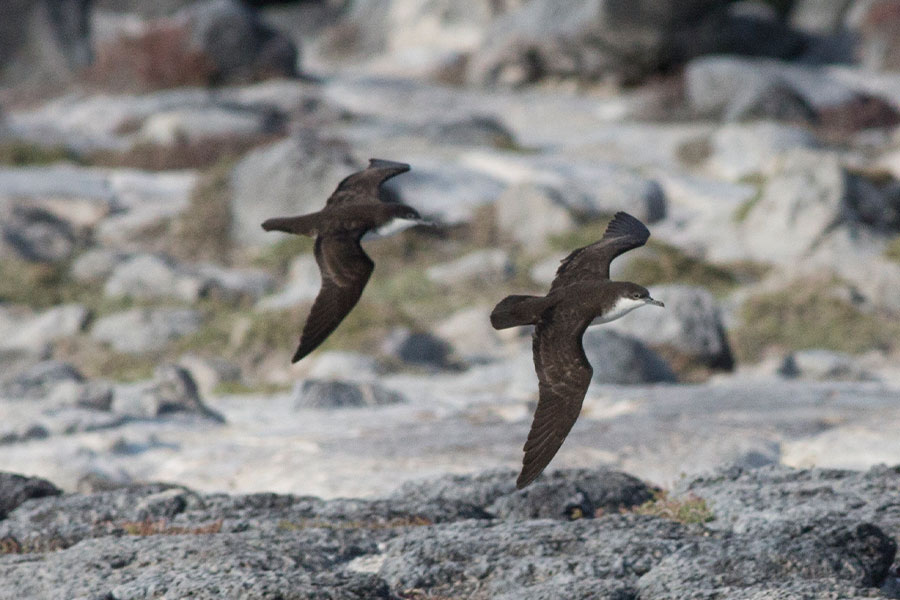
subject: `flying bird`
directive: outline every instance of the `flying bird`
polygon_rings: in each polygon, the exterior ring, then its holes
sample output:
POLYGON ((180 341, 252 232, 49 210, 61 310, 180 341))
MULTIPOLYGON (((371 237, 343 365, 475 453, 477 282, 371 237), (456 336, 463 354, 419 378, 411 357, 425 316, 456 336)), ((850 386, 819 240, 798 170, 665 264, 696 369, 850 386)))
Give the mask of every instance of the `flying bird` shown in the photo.
POLYGON ((652 299, 647 289, 637 284, 610 280, 610 264, 613 259, 627 251, 644 245, 650 234, 645 225, 627 213, 617 212, 600 240, 574 251, 562 260, 548 294, 544 296, 512 295, 499 302, 491 313, 491 324, 496 330, 533 324, 533 359, 539 382, 539 398, 532 425, 524 449, 523 467, 517 481, 517 488, 521 489, 533 481, 545 468, 557 452, 579 415, 593 372, 582 345, 582 337, 588 326, 612 321, 644 305, 665 306, 662 302, 652 299))
POLYGON ((296 363, 318 347, 336 328, 357 303, 374 268, 374 263, 361 247, 360 240, 372 236, 383 237, 415 225, 427 223, 414 208, 401 203, 380 201, 379 194, 380 186, 389 179, 410 170, 409 164, 371 158, 367 168, 345 178, 328 199, 324 208, 318 212, 306 215, 268 219, 261 224, 265 231, 278 231, 315 237, 314 255, 321 274, 322 284, 303 329, 298 347, 291 361, 296 363))

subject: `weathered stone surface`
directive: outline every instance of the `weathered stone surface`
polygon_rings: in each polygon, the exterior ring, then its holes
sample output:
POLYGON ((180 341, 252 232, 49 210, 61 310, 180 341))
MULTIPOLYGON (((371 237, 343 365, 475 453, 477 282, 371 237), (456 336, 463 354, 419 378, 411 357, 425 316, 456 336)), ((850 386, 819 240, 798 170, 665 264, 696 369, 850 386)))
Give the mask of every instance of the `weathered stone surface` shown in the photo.
POLYGON ((157 368, 151 381, 119 386, 115 391, 111 409, 114 413, 139 418, 155 418, 175 414, 196 415, 213 421, 223 423, 224 419, 220 414, 206 406, 201 399, 196 383, 187 370, 175 365, 165 364, 157 368))
POLYGON ((766 122, 748 124, 728 124, 717 130, 711 138, 711 154, 706 166, 713 175, 732 181, 737 181, 746 177, 771 174, 773 167, 779 157, 787 153, 816 148, 818 144, 813 136, 806 129, 766 122))
POLYGON ((532 184, 515 184, 508 187, 497 200, 494 206, 498 229, 505 235, 522 245, 526 252, 539 252, 546 247, 546 240, 548 236, 568 231, 574 226, 575 222, 559 193, 553 189, 532 184))
POLYGON ((81 383, 85 380, 81 372, 71 364, 53 360, 47 360, 38 363, 24 370, 4 383, 3 394, 8 397, 17 399, 26 398, 38 398, 46 396, 56 386, 65 382, 81 383))
POLYGON ((583 343, 586 354, 593 367, 593 381, 601 383, 627 384, 661 382, 675 382, 677 378, 663 358, 636 339, 599 328, 591 328, 584 334, 583 343))
POLYGON ((448 263, 438 264, 429 267, 426 272, 428 279, 434 282, 450 286, 467 282, 474 282, 486 284, 497 284, 512 277, 514 270, 514 266, 507 251, 498 248, 474 251, 448 263))
POLYGON ((714 368, 732 369, 734 361, 715 299, 709 292, 701 288, 679 285, 653 286, 652 295, 666 304, 665 308, 644 307, 604 326, 613 330, 630 335, 653 347, 669 348, 694 360, 714 368))
POLYGON ((6 518, 8 514, 28 499, 56 496, 62 493, 58 488, 48 481, 38 478, 32 478, 12 473, 0 472, 0 521, 6 518))
POLYGON ((70 266, 70 274, 76 281, 91 282, 104 281, 127 256, 117 251, 103 248, 93 248, 79 255, 70 266))
POLYGON ((492 308, 488 306, 476 306, 471 308, 461 310, 449 316, 444 320, 436 324, 433 330, 437 336, 449 342, 456 353, 466 360, 472 360, 479 361, 498 354, 502 352, 502 341, 495 329, 484 326, 490 322, 489 316, 492 308))
POLYGON ((20 0, 6 4, 0 37, 4 42, 0 46, 0 84, 7 86, 19 84, 42 86, 68 83, 77 72, 87 66, 91 59, 90 18, 91 1, 87 0, 55 0, 25 1, 20 0))
POLYGON ((162 349, 168 342, 199 330, 203 319, 199 312, 191 309, 160 308, 150 309, 136 308, 99 318, 93 325, 90 332, 94 339, 108 343, 117 351, 138 354, 162 349))
POLYGON ((115 267, 104 285, 104 294, 114 297, 120 296, 143 300, 156 300, 166 298, 172 298, 190 302, 195 301, 200 297, 202 286, 200 279, 180 272, 173 263, 163 257, 149 254, 140 254, 131 257, 115 267))
POLYGON ((821 349, 811 349, 794 352, 786 356, 778 370, 779 374, 786 377, 796 377, 808 379, 828 380, 832 379, 849 380, 863 380, 872 379, 873 375, 866 372, 849 354, 821 349))
POLYGON ((40 356, 46 355, 52 348, 53 344, 60 339, 73 336, 80 332, 87 322, 88 316, 88 310, 81 304, 66 304, 50 308, 44 311, 5 327, 0 326, 0 350, 21 351, 40 356))
POLYGON ((368 406, 379 406, 399 403, 405 400, 399 393, 390 390, 376 383, 333 380, 308 379, 296 385, 294 392, 295 402, 295 408, 317 408, 321 409, 336 408, 350 408, 368 406))
POLYGON ((233 234, 240 243, 255 245, 274 244, 284 237, 263 231, 260 225, 266 218, 310 213, 320 210, 341 179, 355 170, 353 161, 342 144, 320 140, 308 134, 304 134, 260 148, 246 155, 234 168, 231 178, 231 207, 233 218, 233 234))
POLYGON ((292 307, 300 304, 312 302, 318 294, 321 286, 321 273, 313 255, 301 255, 293 259, 290 266, 286 284, 280 291, 262 298, 256 304, 256 310, 280 310, 292 307))
POLYGON ((405 327, 398 327, 390 332, 382 342, 381 351, 387 355, 409 364, 433 367, 447 367, 452 349, 447 342, 427 332, 421 332, 413 331, 405 327))
POLYGON ((46 210, 23 203, 17 203, 10 206, 0 202, 0 216, 4 220, 0 226, 0 257, 12 256, 34 262, 57 263, 69 258, 74 252, 76 244, 76 236, 69 224, 46 210))

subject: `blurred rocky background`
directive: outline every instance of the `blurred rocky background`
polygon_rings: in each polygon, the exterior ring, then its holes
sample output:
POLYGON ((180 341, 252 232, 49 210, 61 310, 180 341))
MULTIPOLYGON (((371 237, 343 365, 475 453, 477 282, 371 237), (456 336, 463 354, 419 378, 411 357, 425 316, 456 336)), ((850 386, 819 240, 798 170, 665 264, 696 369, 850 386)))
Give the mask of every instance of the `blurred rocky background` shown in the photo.
MULTIPOLYGON (((394 498, 363 517, 346 508, 307 510, 303 519, 383 520, 400 519, 397 528, 473 517, 464 510, 444 519, 419 507, 387 510, 405 480, 465 474, 518 466, 536 398, 529 330, 494 332, 487 318, 493 304, 509 293, 544 293, 563 255, 600 237, 612 213, 624 209, 648 223, 651 241, 614 262, 614 277, 639 282, 665 303, 588 332, 584 343, 595 372, 582 415, 552 468, 621 468, 651 484, 711 497, 736 493, 703 487, 746 477, 760 494, 774 481, 839 476, 789 468, 827 467, 853 469, 900 463, 900 33, 900 0, 294 0, 5 0, 0 21, 0 470, 44 477, 56 485, 0 480, 0 551, 17 561, 28 512, 11 524, 2 517, 29 496, 79 491, 95 502, 133 506, 135 494, 159 505, 107 518, 136 524, 211 507, 190 532, 216 522, 217 492, 258 492, 394 498), (322 348, 295 367, 288 363, 319 282, 310 240, 261 231, 264 218, 317 211, 339 180, 372 157, 409 162, 413 171, 391 181, 389 192, 441 225, 366 244, 377 267, 360 303, 322 348), (692 484, 693 477, 729 467, 742 474, 692 484)), ((331 559, 329 575, 296 597, 316 597, 332 584, 347 597, 437 598, 437 594, 523 597, 475 565, 431 575, 400 573, 407 541, 331 559), (380 552, 379 558, 349 574, 333 565, 380 552), (484 582, 478 589, 451 586, 462 574, 484 582)), ((664 584, 656 564, 685 573, 676 543, 599 596, 532 572, 534 597, 689 598, 687 588, 664 584)), ((892 552, 834 572, 797 566, 796 598, 813 598, 820 578, 838 598, 869 593, 900 597, 890 572, 892 552)), ((827 524, 882 549, 900 537, 895 518, 866 534, 854 523, 827 524)), ((707 562, 731 542, 718 539, 690 560, 705 582, 717 572, 707 562)), ((479 519, 509 516, 496 506, 503 489, 467 502, 479 519)), ((60 549, 97 534, 76 528, 47 534, 60 549)), ((727 598, 767 598, 748 574, 727 598)), ((0 579, 26 571, 0 556, 0 579)), ((897 486, 897 471, 880 470, 879 486, 897 486)), ((154 593, 149 585, 109 596, 135 598, 154 593)), ((560 476, 590 498, 578 473, 560 476)), ((301 517, 271 515, 266 529, 301 517)))

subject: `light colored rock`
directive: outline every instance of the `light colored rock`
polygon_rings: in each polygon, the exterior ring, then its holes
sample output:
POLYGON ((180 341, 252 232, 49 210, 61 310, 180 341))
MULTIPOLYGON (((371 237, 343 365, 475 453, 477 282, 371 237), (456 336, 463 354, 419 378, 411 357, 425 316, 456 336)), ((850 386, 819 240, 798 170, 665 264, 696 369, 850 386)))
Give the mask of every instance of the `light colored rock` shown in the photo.
POLYGON ((99 341, 109 343, 116 351, 134 354, 152 352, 164 348, 169 342, 199 330, 202 324, 202 317, 199 311, 188 309, 164 308, 146 309, 136 308, 99 318, 94 324, 90 332, 92 337, 99 341))
POLYGON ((308 373, 309 377, 315 379, 360 380, 372 380, 379 372, 378 364, 374 358, 368 355, 352 352, 328 351, 319 353, 312 357, 314 361, 308 373))
POLYGON ((237 304, 245 300, 255 302, 272 290, 275 284, 273 277, 261 269, 247 268, 237 269, 227 268, 212 264, 201 264, 185 268, 181 270, 199 278, 202 282, 202 297, 209 297, 233 304, 237 304))
POLYGON ((625 210, 642 220, 651 223, 666 216, 666 201, 664 193, 657 182, 640 174, 637 170, 607 161, 587 160, 551 155, 522 155, 479 150, 467 153, 461 159, 463 164, 509 184, 526 183, 550 187, 558 193, 562 203, 572 212, 588 216, 608 215, 620 210, 625 210))
POLYGON ((478 207, 492 204, 504 189, 504 184, 492 176, 458 164, 419 159, 412 162, 412 171, 387 182, 384 187, 397 193, 403 201, 417 209, 422 215, 435 220, 445 225, 455 225, 471 221, 478 207))
POLYGON ((804 129, 767 122, 760 122, 751 124, 728 124, 717 130, 711 139, 712 153, 706 167, 714 175, 732 181, 736 181, 748 176, 762 174, 769 175, 778 156, 794 150, 816 148, 818 145, 811 133, 804 129))
POLYGON ((638 340, 600 327, 588 328, 583 338, 585 353, 593 369, 592 381, 596 383, 630 384, 662 382, 674 382, 678 379, 664 360, 638 340))
POLYGON ((759 201, 752 206, 742 224, 742 229, 746 232, 745 245, 751 257, 757 260, 786 263, 805 256, 836 226, 845 223, 850 216, 848 199, 849 191, 847 174, 843 169, 837 156, 831 153, 798 150, 782 155, 776 159, 759 201))
POLYGON ((312 408, 321 409, 353 408, 388 405, 401 403, 405 401, 402 395, 376 383, 362 383, 349 381, 308 379, 296 385, 293 394, 295 408, 300 409, 312 408))
POLYGON ((434 333, 441 338, 448 341, 456 353, 469 362, 484 360, 502 353, 504 345, 497 333, 490 325, 490 314, 491 308, 487 306, 477 306, 458 311, 435 325, 434 333))
POLYGON ((220 414, 207 407, 200 397, 196 384, 188 371, 174 365, 162 365, 156 368, 152 381, 117 386, 114 392, 111 409, 114 413, 131 417, 144 418, 156 418, 176 414, 186 414, 199 416, 222 424, 225 420, 220 414))
POLYGON ((617 320, 607 323, 604 327, 631 336, 652 347, 667 347, 710 367, 729 369, 733 368, 733 359, 716 301, 706 289, 682 285, 652 286, 651 295, 665 303, 665 308, 649 306, 641 308, 617 320))
POLYGON ((4 329, 0 344, 0 349, 24 351, 36 355, 44 355, 49 352, 54 342, 60 339, 74 335, 81 331, 88 318, 88 310, 81 304, 65 304, 48 309, 31 317, 17 322, 13 325, 4 329))
POLYGON ((212 394, 216 387, 222 383, 239 381, 241 377, 240 367, 224 358, 203 356, 192 354, 187 354, 179 358, 177 366, 186 369, 196 384, 201 394, 206 395, 212 394))
POLYGON ((80 384, 84 382, 84 377, 78 369, 69 363, 53 360, 46 360, 37 363, 25 369, 3 385, 3 396, 13 399, 36 398, 42 398, 51 393, 54 388, 64 383, 80 384))
POLYGON ((233 218, 233 235, 239 243, 257 246, 274 244, 284 237, 263 231, 260 225, 263 221, 274 216, 287 216, 315 212, 321 209, 340 181, 356 169, 346 149, 338 144, 325 142, 306 134, 272 144, 250 152, 234 168, 231 178, 231 207, 233 218))
POLYGON ((301 255, 293 259, 290 266, 287 283, 282 290, 274 294, 261 298, 255 308, 259 310, 281 310, 301 304, 312 302, 317 295, 321 286, 321 274, 313 255, 301 255))
POLYGON ((506 189, 495 202, 495 211, 498 229, 504 234, 521 244, 526 252, 540 252, 546 245, 546 240, 548 236, 570 230, 576 223, 558 195, 553 189, 529 184, 515 184, 506 189))
POLYGON ((13 206, 0 206, 0 257, 12 256, 34 262, 57 263, 68 259, 74 251, 76 239, 71 227, 65 222, 40 209, 20 204, 13 206))
POLYGON ((852 356, 845 353, 822 349, 809 349, 792 353, 784 358, 779 369, 779 374, 785 377, 820 380, 866 380, 874 378, 858 365, 852 356))
POLYGON ((127 256, 120 252, 104 248, 92 248, 79 255, 72 263, 69 273, 76 281, 89 282, 104 281, 127 256))
POLYGON ((476 250, 451 262, 431 266, 425 272, 429 280, 446 285, 452 285, 468 281, 477 281, 487 283, 497 283, 508 279, 514 274, 514 266, 508 253, 504 250, 498 248, 492 249, 476 250))
POLYGON ((199 299, 204 288, 204 282, 201 277, 183 272, 173 264, 161 257, 149 254, 140 254, 131 257, 116 266, 104 285, 104 294, 111 297, 126 297, 143 300, 151 300, 171 298, 192 302, 199 299))
POLYGON ((163 145, 172 145, 178 142, 196 142, 207 138, 224 137, 249 137, 265 133, 268 125, 266 114, 253 111, 214 107, 199 109, 177 109, 154 114, 145 120, 137 136, 142 141, 163 145))

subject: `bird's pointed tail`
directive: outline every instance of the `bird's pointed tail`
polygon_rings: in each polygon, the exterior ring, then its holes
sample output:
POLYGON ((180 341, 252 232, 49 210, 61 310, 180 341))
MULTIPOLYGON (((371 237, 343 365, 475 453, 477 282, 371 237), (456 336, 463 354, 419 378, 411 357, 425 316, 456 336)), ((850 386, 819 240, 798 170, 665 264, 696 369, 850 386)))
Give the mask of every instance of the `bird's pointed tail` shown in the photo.
POLYGON ((496 330, 532 324, 536 323, 545 307, 544 297, 525 295, 510 295, 497 304, 490 315, 491 324, 496 330))
POLYGON ((267 220, 262 223, 262 228, 266 231, 279 231, 301 235, 316 236, 316 222, 315 215, 304 215, 304 216, 273 218, 267 220))

